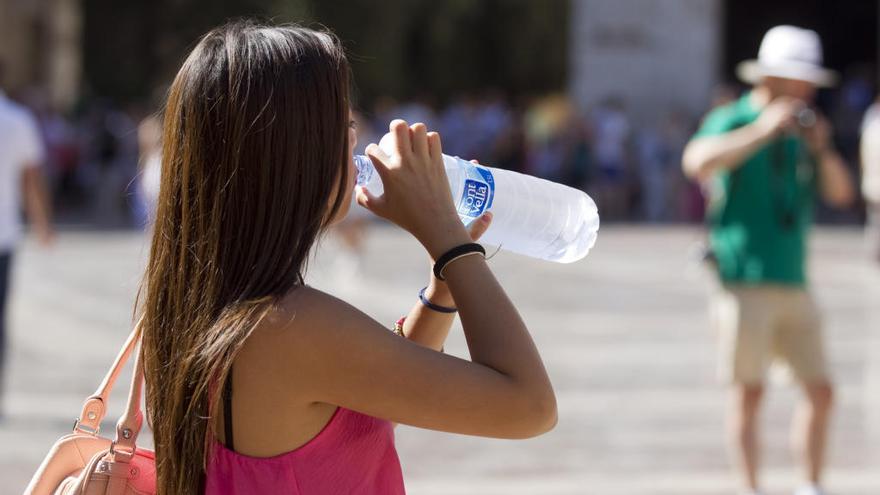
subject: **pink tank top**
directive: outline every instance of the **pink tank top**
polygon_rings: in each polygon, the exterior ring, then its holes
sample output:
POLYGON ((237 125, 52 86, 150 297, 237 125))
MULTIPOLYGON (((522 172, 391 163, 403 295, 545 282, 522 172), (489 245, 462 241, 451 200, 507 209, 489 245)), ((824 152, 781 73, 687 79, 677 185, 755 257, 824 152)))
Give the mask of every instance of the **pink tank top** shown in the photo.
POLYGON ((390 422, 339 407, 321 432, 304 445, 292 451, 269 458, 257 458, 236 453, 218 442, 214 442, 214 451, 207 465, 205 495, 262 494, 316 495, 334 494, 397 495, 405 493, 401 469, 394 443, 394 430, 390 422))

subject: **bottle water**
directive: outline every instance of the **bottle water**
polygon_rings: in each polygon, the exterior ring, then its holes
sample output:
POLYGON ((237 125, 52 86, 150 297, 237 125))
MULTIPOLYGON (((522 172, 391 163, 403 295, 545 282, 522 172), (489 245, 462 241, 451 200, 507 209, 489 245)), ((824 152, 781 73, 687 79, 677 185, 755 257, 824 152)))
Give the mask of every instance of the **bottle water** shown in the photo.
MULTIPOLYGON (((491 168, 475 164, 460 158, 443 154, 443 160, 458 215, 466 226, 487 211, 493 212, 492 224, 479 241, 531 257, 563 263, 575 262, 586 256, 595 243, 600 222, 596 205, 587 194, 579 190, 542 179, 506 170, 491 168)), ((369 158, 363 155, 354 155, 354 161, 358 171, 357 184, 365 187, 374 195, 381 195, 383 190, 380 178, 369 158)), ((389 147, 390 141, 383 139, 379 146, 384 150, 389 147)))

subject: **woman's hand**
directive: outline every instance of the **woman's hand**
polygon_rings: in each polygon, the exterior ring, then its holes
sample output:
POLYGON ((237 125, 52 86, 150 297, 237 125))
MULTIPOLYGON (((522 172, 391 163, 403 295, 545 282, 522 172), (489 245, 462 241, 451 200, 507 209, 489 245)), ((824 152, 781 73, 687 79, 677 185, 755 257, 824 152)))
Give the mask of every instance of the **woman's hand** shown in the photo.
POLYGON ((389 126, 393 144, 390 156, 373 143, 365 149, 382 181, 384 190, 383 196, 376 197, 363 187, 358 187, 356 192, 358 203, 380 217, 386 218, 414 235, 435 259, 451 248, 471 241, 456 212, 442 159, 442 150, 439 134, 427 131, 425 125, 420 123, 409 126, 405 121, 396 119, 389 126))
MULTIPOLYGON (((436 278, 431 269, 430 281, 425 293, 425 295, 430 302, 444 306, 455 306, 454 300, 446 283, 436 278)), ((473 242, 477 242, 488 229, 492 221, 492 213, 488 211, 482 215, 471 223, 468 229, 468 234, 473 242)), ((479 164, 478 160, 471 160, 472 163, 479 164)), ((434 260, 432 258, 432 265, 434 260)))

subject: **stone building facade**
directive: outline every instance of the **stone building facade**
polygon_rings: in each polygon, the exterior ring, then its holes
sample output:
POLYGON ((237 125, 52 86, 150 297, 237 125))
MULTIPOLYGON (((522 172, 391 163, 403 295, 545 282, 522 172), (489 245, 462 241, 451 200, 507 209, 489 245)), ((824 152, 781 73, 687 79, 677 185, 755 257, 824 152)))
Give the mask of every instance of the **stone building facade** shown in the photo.
POLYGON ((569 92, 582 107, 588 108, 609 97, 617 97, 626 102, 628 114, 637 119, 650 121, 660 118, 663 112, 672 107, 698 114, 708 101, 718 78, 720 60, 722 0, 572 0, 570 31, 569 70, 569 92))

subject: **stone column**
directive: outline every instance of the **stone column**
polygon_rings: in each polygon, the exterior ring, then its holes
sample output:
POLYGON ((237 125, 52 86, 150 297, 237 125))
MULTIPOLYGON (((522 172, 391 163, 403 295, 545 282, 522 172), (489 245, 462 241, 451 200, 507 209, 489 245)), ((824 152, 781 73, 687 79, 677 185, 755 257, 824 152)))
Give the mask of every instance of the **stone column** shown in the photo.
POLYGON ((81 73, 81 0, 0 0, 0 59, 4 64, 6 74, 3 83, 6 88, 14 91, 31 86, 35 86, 44 89, 49 100, 56 108, 65 109, 73 104, 78 96, 81 73))
POLYGON ((80 0, 51 0, 51 6, 48 10, 46 45, 48 49, 46 64, 46 71, 48 78, 46 82, 50 100, 56 108, 66 109, 74 104, 79 94, 79 85, 81 78, 82 59, 81 54, 81 39, 80 35, 82 23, 80 0))
POLYGON ((29 2, 18 0, 0 0, 0 60, 3 64, 5 73, 2 83, 4 88, 8 90, 15 90, 31 82, 34 73, 33 60, 36 56, 33 52, 33 35, 34 17, 39 10, 42 2, 37 1, 29 2))

